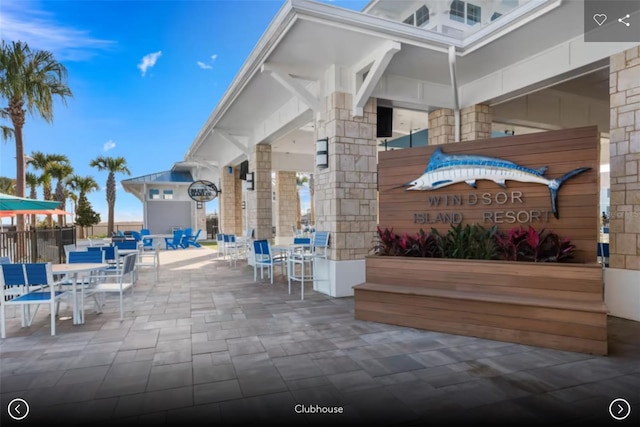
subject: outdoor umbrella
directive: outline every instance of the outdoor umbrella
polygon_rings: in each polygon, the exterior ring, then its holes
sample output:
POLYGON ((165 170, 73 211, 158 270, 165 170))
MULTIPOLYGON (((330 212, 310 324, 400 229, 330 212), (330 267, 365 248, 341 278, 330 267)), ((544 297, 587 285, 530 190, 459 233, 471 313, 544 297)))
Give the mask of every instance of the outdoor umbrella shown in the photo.
POLYGON ((51 201, 37 200, 18 197, 0 193, 0 211, 15 211, 19 214, 29 214, 34 213, 30 211, 57 209, 60 204, 60 201, 51 201))
POLYGON ((0 217, 11 217, 15 216, 19 214, 42 215, 73 215, 73 213, 59 209, 49 209, 29 210, 25 210, 21 209, 19 210, 0 210, 0 217))

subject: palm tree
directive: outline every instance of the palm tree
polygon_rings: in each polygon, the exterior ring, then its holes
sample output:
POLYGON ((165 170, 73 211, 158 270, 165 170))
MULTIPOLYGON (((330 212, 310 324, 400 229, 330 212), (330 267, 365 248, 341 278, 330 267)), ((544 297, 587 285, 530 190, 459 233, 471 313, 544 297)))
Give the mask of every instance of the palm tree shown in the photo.
MULTIPOLYGON (((80 200, 86 200, 86 195, 91 192, 99 190, 99 185, 92 176, 87 176, 83 177, 78 175, 72 175, 71 177, 67 178, 66 183, 67 187, 73 192, 78 192, 79 194, 75 200, 76 204, 74 214, 77 209, 80 200)), ((81 227, 81 238, 84 238, 84 227, 81 227)))
MULTIPOLYGON (((40 182, 39 177, 33 173, 27 172, 25 175, 25 180, 26 184, 30 187, 30 193, 29 198, 33 199, 37 199, 37 187, 40 182)), ((31 214, 31 220, 30 224, 35 227, 36 221, 36 216, 31 214)))
POLYGON ((303 186, 308 181, 308 177, 305 175, 300 173, 296 173, 296 208, 297 206, 296 213, 296 228, 299 229, 301 228, 301 207, 300 190, 299 188, 303 186))
MULTIPOLYGON (((51 180, 53 176, 52 169, 58 165, 68 165, 69 161, 67 155, 55 154, 46 154, 37 150, 36 152, 32 152, 29 162, 35 169, 41 171, 40 180, 43 187, 43 196, 45 200, 54 200, 51 180)), ((48 227, 52 228, 52 215, 47 215, 47 223, 48 227)))
MULTIPOLYGON (((13 138, 13 129, 4 125, 0 125, 0 138, 5 141, 8 141, 12 136, 13 138)), ((8 113, 5 108, 0 108, 0 119, 8 119, 9 117, 8 113)))
POLYGON ((8 177, 0 176, 0 193, 8 194, 11 195, 15 195, 16 184, 15 183, 15 179, 10 178, 8 177))
POLYGON ((126 159, 123 157, 107 157, 99 156, 90 162, 90 166, 97 167, 99 171, 108 170, 109 172, 106 185, 106 198, 108 205, 108 227, 107 232, 109 236, 113 233, 114 225, 114 212, 116 197, 116 186, 115 173, 123 173, 129 175, 131 174, 126 164, 126 159))
MULTIPOLYGON (((73 173, 73 168, 67 163, 53 163, 50 167, 50 174, 53 178, 57 179, 56 189, 54 199, 60 202, 59 209, 65 210, 66 206, 66 198, 65 187, 66 183, 64 181, 67 177, 73 173)), ((58 226, 62 227, 65 216, 63 215, 58 215, 58 226)))
MULTIPOLYGON (((66 199, 70 199, 70 200, 72 204, 72 209, 73 215, 75 218, 75 214, 77 207, 78 197, 75 193, 71 192, 69 188, 66 188, 65 191, 65 195, 66 199)), ((68 180, 66 183, 68 187, 68 180)), ((66 202, 65 205, 66 207, 66 202)))
MULTIPOLYGON (((20 41, 8 43, 3 40, 0 49, 0 99, 8 100, 8 106, 0 109, 11 119, 16 147, 16 195, 23 198, 25 194, 25 171, 23 129, 27 111, 31 116, 36 115, 48 122, 52 122, 53 114, 54 96, 58 96, 64 104, 67 96, 71 97, 72 93, 67 84, 67 72, 65 67, 57 61, 52 53, 44 50, 31 50, 26 43, 20 41)), ((17 231, 24 231, 24 215, 17 215, 17 231)))
POLYGON ((314 179, 314 175, 310 173, 308 183, 310 198, 310 216, 309 220, 310 224, 311 225, 315 226, 315 204, 314 197, 315 191, 314 184, 315 186, 314 179))

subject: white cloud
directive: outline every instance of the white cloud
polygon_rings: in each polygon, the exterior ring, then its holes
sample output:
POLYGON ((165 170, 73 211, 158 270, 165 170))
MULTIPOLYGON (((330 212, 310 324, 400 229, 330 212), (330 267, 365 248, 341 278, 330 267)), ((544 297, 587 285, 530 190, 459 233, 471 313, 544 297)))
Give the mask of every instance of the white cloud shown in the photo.
POLYGON ((51 13, 39 10, 35 6, 37 2, 11 2, 3 1, 0 10, 0 19, 3 40, 18 40, 26 42, 33 49, 52 51, 58 61, 70 60, 75 61, 88 60, 99 52, 112 48, 116 43, 115 41, 99 39, 91 36, 88 30, 66 26, 56 22, 56 17, 51 13))
POLYGON ((110 140, 103 144, 103 151, 108 151, 116 147, 116 143, 112 140, 110 140))
POLYGON ((197 61, 197 65, 202 69, 209 70, 213 68, 212 65, 215 61, 216 60, 218 55, 216 54, 214 54, 210 56, 210 64, 200 61, 197 61))
POLYGON ((197 65, 202 69, 212 69, 212 66, 210 65, 208 65, 200 61, 197 61, 197 65))
POLYGON ((144 56, 141 61, 137 67, 141 70, 142 76, 146 76, 145 75, 148 69, 154 67, 158 59, 162 55, 162 51, 157 51, 159 52, 150 53, 144 56))

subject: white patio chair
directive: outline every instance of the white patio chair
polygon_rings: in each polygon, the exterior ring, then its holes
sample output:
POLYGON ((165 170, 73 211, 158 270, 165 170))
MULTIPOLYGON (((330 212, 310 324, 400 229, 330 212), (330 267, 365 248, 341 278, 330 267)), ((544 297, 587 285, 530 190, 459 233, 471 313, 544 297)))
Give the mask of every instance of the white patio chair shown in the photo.
POLYGON ((159 256, 159 251, 155 250, 151 251, 147 251, 141 246, 136 262, 136 269, 152 269, 154 273, 154 283, 158 283, 158 272, 160 263, 159 256))
POLYGON ((126 290, 131 289, 131 294, 132 298, 135 278, 135 267, 137 254, 133 253, 125 256, 121 269, 114 273, 104 276, 102 281, 92 288, 87 295, 93 297, 96 304, 96 308, 99 313, 102 312, 101 308, 104 304, 104 300, 101 300, 100 296, 104 297, 103 294, 112 293, 118 293, 120 302, 120 321, 124 320, 124 294, 126 290))

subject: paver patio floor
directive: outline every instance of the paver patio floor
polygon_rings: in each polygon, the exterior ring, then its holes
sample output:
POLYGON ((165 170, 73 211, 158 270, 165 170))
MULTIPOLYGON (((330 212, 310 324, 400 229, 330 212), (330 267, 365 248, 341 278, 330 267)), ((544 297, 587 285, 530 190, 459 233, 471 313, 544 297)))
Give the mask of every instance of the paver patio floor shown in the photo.
POLYGON ((110 298, 102 314, 95 314, 89 299, 85 325, 73 326, 70 320, 59 320, 58 335, 50 336, 45 307, 31 328, 21 329, 19 320, 9 309, 7 339, 1 341, 0 368, 0 395, 3 425, 97 425, 237 425, 269 422, 273 425, 640 425, 640 322, 609 317, 609 356, 601 357, 354 320, 353 298, 331 298, 306 288, 304 301, 300 301, 298 284, 290 296, 285 282, 279 275, 273 287, 267 281, 254 283, 252 268, 240 263, 233 269, 208 248, 161 252, 160 280, 154 285, 151 272, 142 271, 133 296, 125 300, 125 320, 120 322, 117 298, 110 298), (8 418, 7 405, 14 398, 24 398, 30 405, 30 415, 20 422, 8 418), (630 418, 616 422, 607 411, 614 398, 625 398, 632 406, 630 418), (341 414, 307 413, 316 406, 344 408, 341 414))

